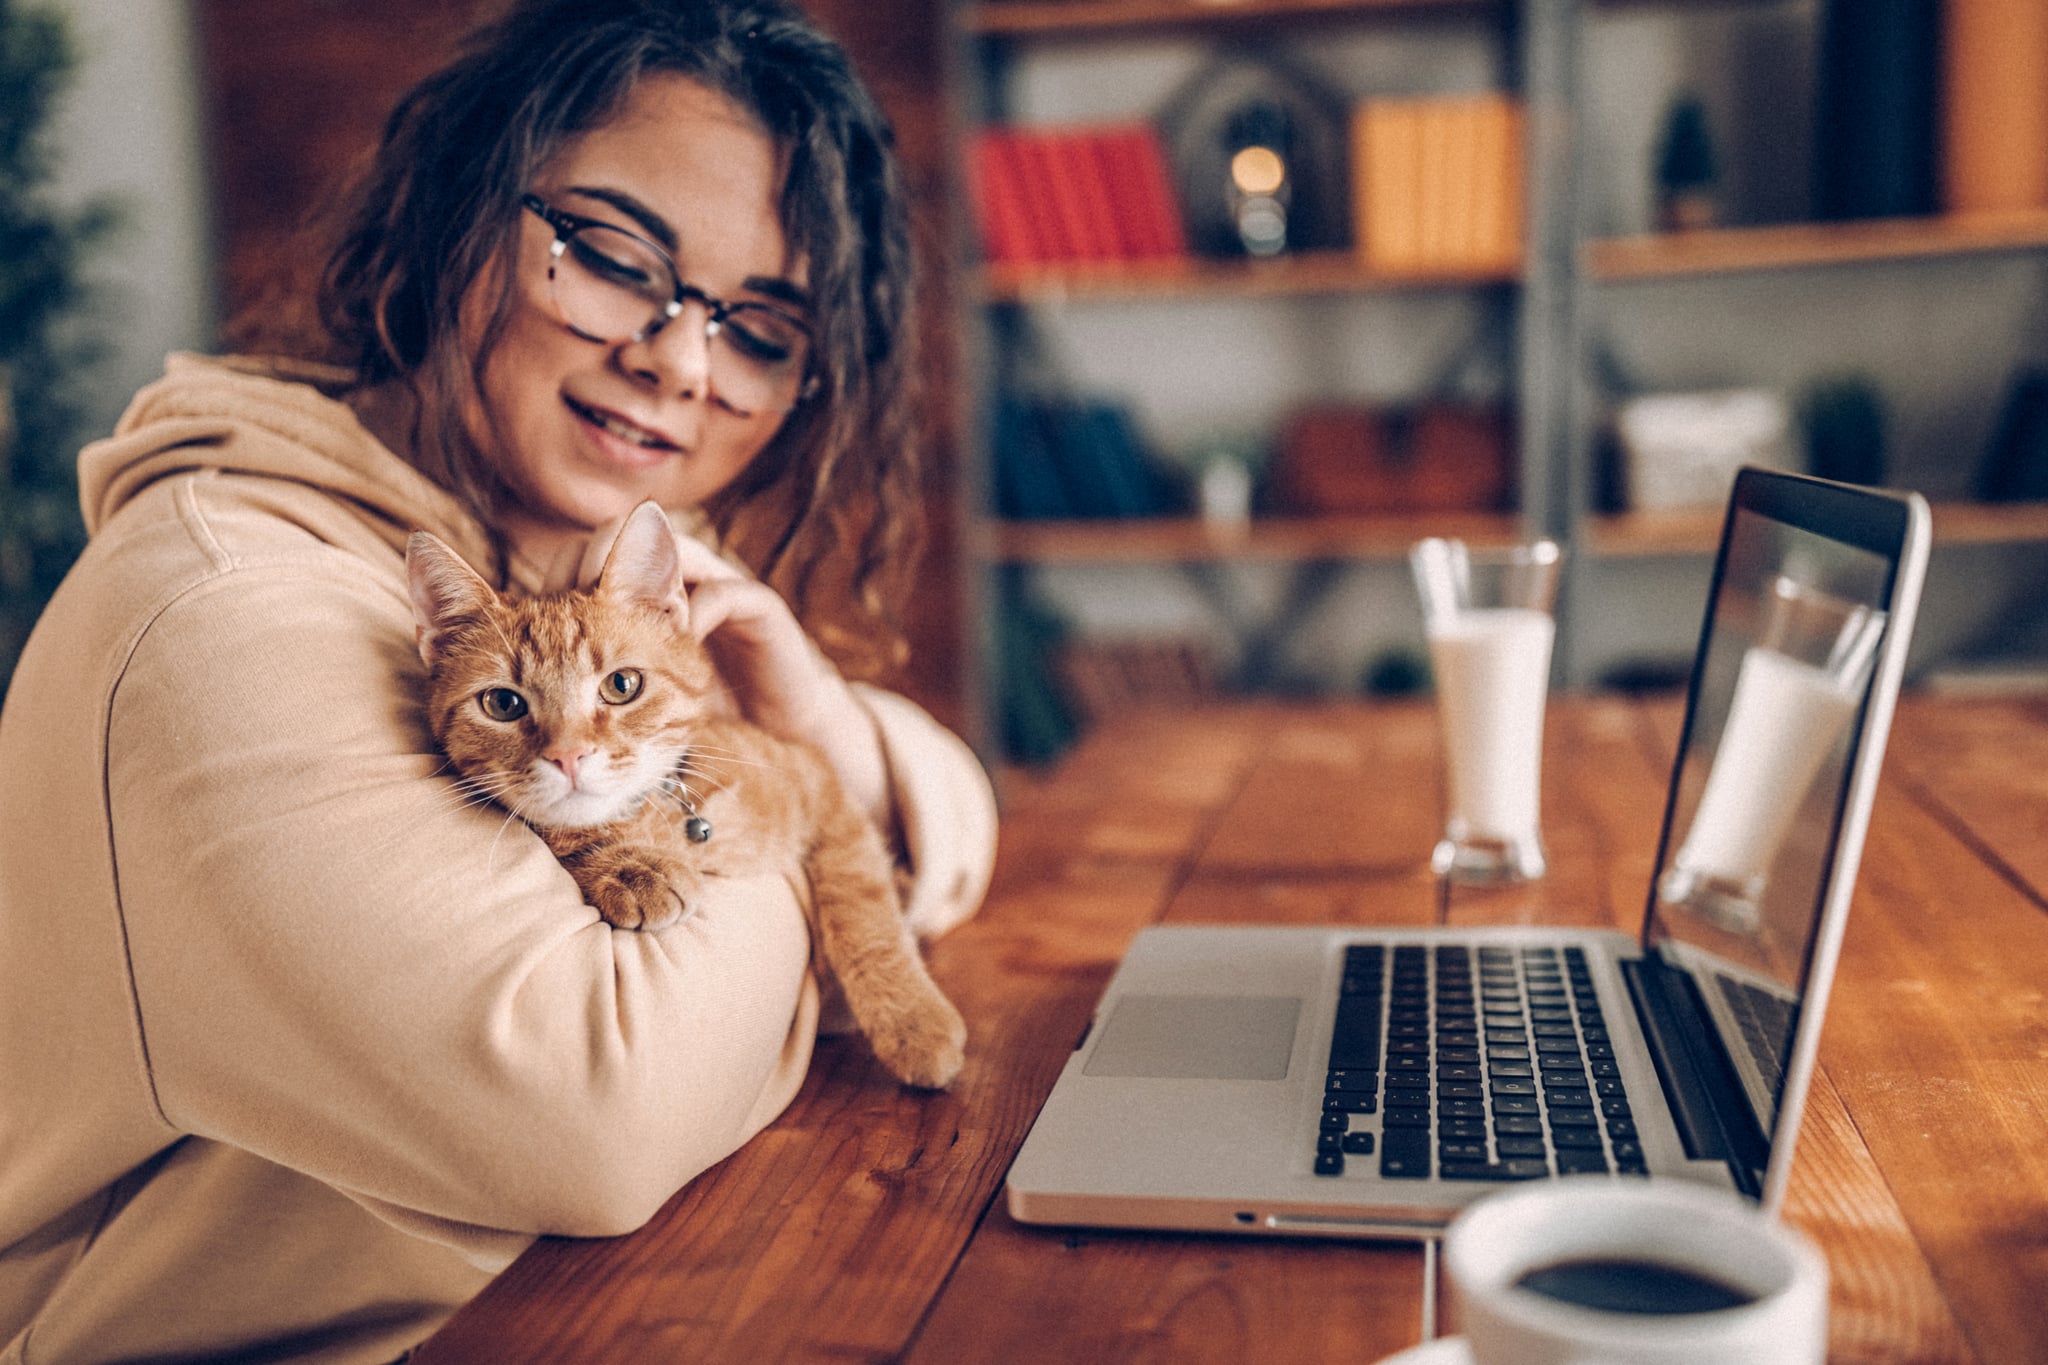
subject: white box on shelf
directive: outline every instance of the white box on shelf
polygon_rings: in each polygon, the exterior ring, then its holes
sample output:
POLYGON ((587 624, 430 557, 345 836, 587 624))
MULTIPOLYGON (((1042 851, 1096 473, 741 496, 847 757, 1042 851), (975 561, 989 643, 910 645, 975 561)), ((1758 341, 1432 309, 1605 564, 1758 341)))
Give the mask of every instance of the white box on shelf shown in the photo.
POLYGON ((1625 459, 1629 506, 1637 511, 1720 505, 1725 500, 1737 469, 1746 463, 1793 471, 1799 468, 1791 406, 1783 395, 1763 388, 1657 394, 1628 400, 1617 410, 1616 425, 1625 459))

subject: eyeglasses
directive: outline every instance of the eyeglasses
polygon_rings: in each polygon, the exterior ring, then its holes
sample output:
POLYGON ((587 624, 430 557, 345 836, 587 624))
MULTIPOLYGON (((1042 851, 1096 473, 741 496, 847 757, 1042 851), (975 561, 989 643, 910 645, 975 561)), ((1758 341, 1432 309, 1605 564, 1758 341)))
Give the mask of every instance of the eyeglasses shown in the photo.
POLYGON ((791 408, 804 394, 810 343, 809 326, 799 318, 773 305, 750 301, 726 302, 682 280, 674 261, 661 247, 627 230, 556 209, 534 194, 526 194, 521 204, 555 231, 549 262, 550 290, 561 321, 580 337, 608 344, 634 343, 652 338, 693 301, 704 308, 711 387, 723 401, 747 414, 791 408))

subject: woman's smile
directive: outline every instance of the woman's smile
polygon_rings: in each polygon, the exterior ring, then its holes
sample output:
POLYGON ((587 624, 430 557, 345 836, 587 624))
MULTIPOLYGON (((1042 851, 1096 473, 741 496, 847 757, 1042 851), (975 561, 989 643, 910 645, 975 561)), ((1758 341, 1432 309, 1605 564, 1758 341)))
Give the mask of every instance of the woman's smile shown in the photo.
POLYGON ((684 448, 664 432, 639 423, 616 411, 583 402, 565 394, 564 402, 606 459, 637 470, 653 468, 669 457, 682 452, 684 448))

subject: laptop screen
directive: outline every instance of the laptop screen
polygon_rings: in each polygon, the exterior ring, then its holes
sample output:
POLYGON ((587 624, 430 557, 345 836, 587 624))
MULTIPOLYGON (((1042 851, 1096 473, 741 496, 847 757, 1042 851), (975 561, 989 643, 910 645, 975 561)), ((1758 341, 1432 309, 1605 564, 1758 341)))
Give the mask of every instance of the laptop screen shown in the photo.
POLYGON ((1830 487, 1809 484, 1788 500, 1776 480, 1738 483, 1715 570, 1646 920, 1645 946, 1691 977, 1762 1137, 1773 1133, 1852 789, 1852 778, 1903 550, 1904 526, 1880 501, 1855 494, 1831 509, 1830 487))

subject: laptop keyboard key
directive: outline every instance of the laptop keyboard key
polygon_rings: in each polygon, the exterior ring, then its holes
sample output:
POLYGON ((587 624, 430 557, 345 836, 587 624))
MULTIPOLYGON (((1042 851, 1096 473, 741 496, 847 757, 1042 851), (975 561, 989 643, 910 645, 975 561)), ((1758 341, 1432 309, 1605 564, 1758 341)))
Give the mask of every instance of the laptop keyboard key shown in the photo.
POLYGON ((1430 1175, 1431 1142, 1426 1129, 1397 1128, 1384 1131, 1381 1139, 1380 1174, 1386 1178, 1425 1179, 1430 1175))
POLYGON ((1460 1161, 1443 1163, 1440 1173, 1443 1179, 1458 1180, 1507 1181, 1538 1179, 1549 1175, 1548 1163, 1540 1159, 1509 1159, 1494 1163, 1460 1161))

